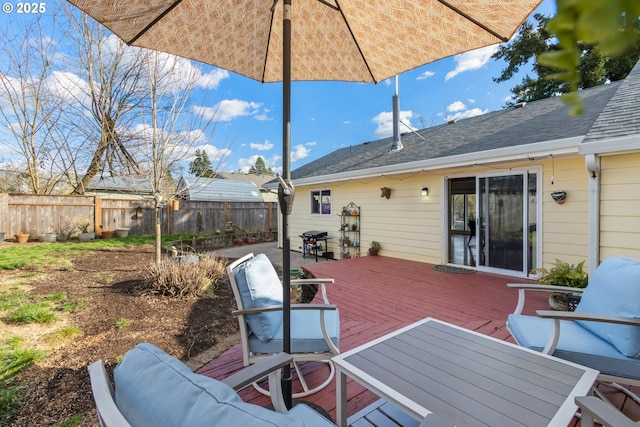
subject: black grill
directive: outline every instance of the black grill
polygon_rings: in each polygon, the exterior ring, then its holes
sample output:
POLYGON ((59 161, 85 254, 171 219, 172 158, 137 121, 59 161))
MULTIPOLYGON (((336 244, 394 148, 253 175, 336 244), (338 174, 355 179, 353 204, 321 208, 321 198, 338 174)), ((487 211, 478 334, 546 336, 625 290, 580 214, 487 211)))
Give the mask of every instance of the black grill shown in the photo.
POLYGON ((324 257, 328 259, 328 258, 332 257, 332 253, 325 251, 327 250, 326 246, 328 238, 328 233, 326 232, 312 230, 304 232, 298 236, 302 238, 302 245, 301 249, 303 254, 303 258, 306 258, 306 254, 311 254, 315 256, 317 262, 318 259, 318 252, 324 252, 324 257), (324 241, 324 246, 322 245, 321 241, 324 241))

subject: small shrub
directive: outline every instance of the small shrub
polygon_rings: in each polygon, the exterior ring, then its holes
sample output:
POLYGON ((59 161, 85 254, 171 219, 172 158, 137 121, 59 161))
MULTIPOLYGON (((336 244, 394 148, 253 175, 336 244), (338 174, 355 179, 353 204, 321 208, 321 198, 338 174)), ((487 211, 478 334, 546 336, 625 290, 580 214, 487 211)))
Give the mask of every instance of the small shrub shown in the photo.
POLYGON ((7 319, 11 322, 17 324, 26 324, 35 323, 50 324, 57 320, 57 316, 52 312, 50 311, 49 304, 45 302, 38 303, 28 303, 20 306, 8 314, 7 319))
POLYGON ((583 270, 584 260, 576 265, 572 264, 556 259, 556 262, 553 267, 549 270, 542 268, 532 270, 535 273, 541 273, 538 282, 543 284, 556 285, 580 288, 585 288, 588 284, 588 273, 583 270))
POLYGON ((132 321, 126 318, 122 317, 116 321, 115 326, 118 330, 119 329, 130 326, 132 323, 132 321))
POLYGON ((157 266, 155 264, 148 269, 146 281, 147 286, 154 292, 164 295, 185 297, 186 296, 201 296, 206 290, 210 288, 226 275, 226 264, 220 258, 208 256, 200 256, 197 263, 185 262, 176 262, 176 260, 169 258, 163 259, 157 266))

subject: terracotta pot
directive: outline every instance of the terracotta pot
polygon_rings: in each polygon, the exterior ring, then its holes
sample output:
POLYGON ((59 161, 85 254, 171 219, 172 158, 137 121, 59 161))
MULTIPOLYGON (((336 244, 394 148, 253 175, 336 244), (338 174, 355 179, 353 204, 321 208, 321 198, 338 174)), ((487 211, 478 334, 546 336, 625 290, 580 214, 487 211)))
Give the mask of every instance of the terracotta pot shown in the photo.
POLYGON ((116 231, 103 231, 102 233, 102 237, 103 239, 107 239, 112 238, 115 232, 116 231))
POLYGON ((22 244, 26 243, 28 241, 29 235, 30 234, 19 233, 21 234, 15 234, 15 238, 17 243, 22 244))

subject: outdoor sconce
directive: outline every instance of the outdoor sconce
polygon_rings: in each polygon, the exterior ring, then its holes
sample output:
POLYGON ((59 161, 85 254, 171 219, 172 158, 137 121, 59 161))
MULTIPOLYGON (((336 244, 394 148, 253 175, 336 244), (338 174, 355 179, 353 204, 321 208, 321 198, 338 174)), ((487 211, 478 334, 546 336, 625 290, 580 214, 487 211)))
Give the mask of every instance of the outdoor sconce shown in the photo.
POLYGON ((391 189, 387 187, 383 187, 379 189, 381 190, 381 196, 379 197, 385 197, 383 198, 389 199, 391 195, 391 189))
POLYGON ((136 209, 136 213, 135 215, 137 219, 141 219, 143 216, 143 211, 141 207, 137 207, 136 209))
POLYGON ((421 196, 428 196, 429 188, 427 187, 423 187, 421 190, 421 196))

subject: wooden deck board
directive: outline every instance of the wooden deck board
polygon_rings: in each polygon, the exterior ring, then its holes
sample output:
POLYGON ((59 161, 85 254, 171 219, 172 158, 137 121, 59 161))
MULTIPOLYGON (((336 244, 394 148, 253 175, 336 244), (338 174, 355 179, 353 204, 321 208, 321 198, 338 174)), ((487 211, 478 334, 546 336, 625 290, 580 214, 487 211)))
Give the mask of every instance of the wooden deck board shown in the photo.
MULTIPOLYGON (((340 350, 344 352, 406 325, 427 317, 432 317, 495 337, 499 339, 512 341, 505 325, 506 319, 516 306, 517 292, 506 287, 507 283, 528 281, 522 279, 479 272, 468 274, 455 274, 436 271, 431 264, 379 256, 355 258, 337 261, 323 261, 303 267, 315 277, 332 277, 336 281, 326 289, 330 301, 339 307, 341 320, 340 350)), ((239 343, 199 369, 198 373, 215 378, 221 379, 242 368, 241 348, 239 343)), ((380 398, 353 381, 347 381, 348 414, 359 413, 380 398)), ((328 387, 304 400, 320 405, 335 418, 335 380, 328 387)), ((527 298, 524 314, 534 314, 536 309, 547 309, 547 295, 531 293, 527 298)), ((240 392, 243 400, 261 405, 269 405, 269 399, 249 387, 240 392)), ((305 374, 305 378, 312 383, 326 373, 326 368, 322 367, 305 374)))

